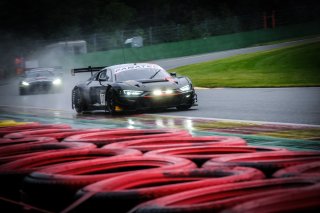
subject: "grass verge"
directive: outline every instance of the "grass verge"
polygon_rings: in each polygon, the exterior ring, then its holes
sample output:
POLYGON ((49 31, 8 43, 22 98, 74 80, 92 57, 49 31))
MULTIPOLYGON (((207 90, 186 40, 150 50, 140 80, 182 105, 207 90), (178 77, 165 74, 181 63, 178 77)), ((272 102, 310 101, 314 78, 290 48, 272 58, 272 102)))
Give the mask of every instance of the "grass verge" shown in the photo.
POLYGON ((200 87, 285 87, 320 86, 320 42, 315 42, 317 43, 306 44, 293 47, 282 48, 268 51, 240 55, 218 60, 196 64, 185 66, 170 70, 170 72, 176 72, 179 74, 187 76, 192 80, 194 85, 200 87))

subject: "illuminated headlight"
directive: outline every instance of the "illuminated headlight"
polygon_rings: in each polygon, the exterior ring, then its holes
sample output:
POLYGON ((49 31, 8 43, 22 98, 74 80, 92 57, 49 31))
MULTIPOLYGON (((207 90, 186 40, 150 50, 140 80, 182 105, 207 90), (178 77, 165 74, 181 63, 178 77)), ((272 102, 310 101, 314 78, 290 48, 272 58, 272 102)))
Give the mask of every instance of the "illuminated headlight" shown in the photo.
POLYGON ((61 79, 55 79, 52 83, 55 85, 60 85, 62 83, 61 79))
POLYGON ((123 90, 124 95, 129 96, 138 96, 142 94, 143 92, 144 91, 130 90, 123 90))
POLYGON ((187 85, 182 87, 181 86, 180 91, 185 92, 191 90, 191 86, 189 85, 187 85))
POLYGON ((162 95, 162 91, 160 90, 155 90, 151 93, 155 96, 159 96, 162 95))
POLYGON ((30 84, 28 82, 22 81, 22 85, 25 86, 29 86, 30 84))
POLYGON ((173 90, 169 89, 168 88, 165 92, 165 94, 173 94, 173 90))

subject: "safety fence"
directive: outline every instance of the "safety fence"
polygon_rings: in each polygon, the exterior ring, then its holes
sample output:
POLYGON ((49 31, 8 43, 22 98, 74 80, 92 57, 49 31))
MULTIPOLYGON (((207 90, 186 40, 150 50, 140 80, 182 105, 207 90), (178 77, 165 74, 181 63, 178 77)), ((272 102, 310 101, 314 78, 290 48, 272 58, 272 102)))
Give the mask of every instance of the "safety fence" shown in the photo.
POLYGON ((25 211, 40 212, 176 212, 242 212, 268 210, 277 212, 290 211, 316 211, 320 209, 319 197, 320 193, 320 151, 294 151, 282 148, 248 145, 245 139, 233 136, 193 136, 187 131, 171 129, 129 129, 125 128, 105 129, 77 129, 65 124, 43 124, 35 122, 23 123, 12 121, 0 121, 0 211, 21 212, 25 211))

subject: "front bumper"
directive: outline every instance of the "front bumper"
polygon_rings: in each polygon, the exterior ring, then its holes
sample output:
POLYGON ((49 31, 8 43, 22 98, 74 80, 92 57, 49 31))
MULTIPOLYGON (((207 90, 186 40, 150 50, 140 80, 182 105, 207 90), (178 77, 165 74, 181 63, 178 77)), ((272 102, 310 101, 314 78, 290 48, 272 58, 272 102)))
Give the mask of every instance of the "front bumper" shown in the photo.
POLYGON ((188 105, 194 105, 197 101, 197 96, 194 90, 192 90, 187 92, 181 93, 177 93, 169 95, 165 95, 157 96, 148 95, 136 97, 118 96, 116 100, 116 105, 122 110, 140 110, 155 109, 168 108, 181 106, 188 105))

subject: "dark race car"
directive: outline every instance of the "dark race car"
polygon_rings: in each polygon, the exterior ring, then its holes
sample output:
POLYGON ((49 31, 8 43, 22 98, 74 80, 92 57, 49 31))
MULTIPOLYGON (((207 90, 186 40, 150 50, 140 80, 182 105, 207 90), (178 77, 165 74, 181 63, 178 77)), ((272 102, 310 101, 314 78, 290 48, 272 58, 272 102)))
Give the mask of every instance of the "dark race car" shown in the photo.
POLYGON ((86 82, 76 85, 72 91, 72 108, 79 113, 92 110, 107 110, 112 114, 124 111, 129 111, 165 108, 175 107, 180 110, 186 110, 196 104, 197 96, 189 78, 185 77, 177 77, 175 73, 170 74, 161 67, 155 64, 141 63, 135 64, 123 64, 106 67, 92 67, 75 69, 71 70, 72 74, 83 72, 91 72, 91 76, 86 82), (97 72, 93 74, 96 70, 97 72))
POLYGON ((55 69, 57 68, 34 68, 32 69, 26 70, 24 74, 21 76, 22 78, 19 83, 19 93, 20 95, 45 93, 54 92, 61 92, 63 89, 61 74, 55 69))

